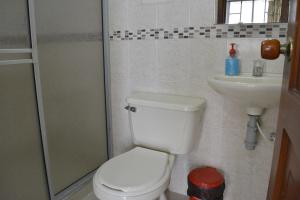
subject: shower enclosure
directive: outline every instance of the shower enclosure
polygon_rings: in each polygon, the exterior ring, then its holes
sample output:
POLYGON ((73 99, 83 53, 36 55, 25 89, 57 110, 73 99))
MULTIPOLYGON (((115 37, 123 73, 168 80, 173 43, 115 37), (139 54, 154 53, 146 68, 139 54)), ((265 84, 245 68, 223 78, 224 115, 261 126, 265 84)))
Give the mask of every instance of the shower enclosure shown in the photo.
POLYGON ((107 2, 99 0, 0 0, 0 117, 0 199, 11 200, 57 200, 63 198, 86 182, 90 180, 95 170, 108 159, 108 134, 109 121, 106 114, 108 109, 107 100, 108 96, 106 92, 108 87, 107 71, 104 66, 108 36, 102 27, 106 19, 102 13, 107 2))

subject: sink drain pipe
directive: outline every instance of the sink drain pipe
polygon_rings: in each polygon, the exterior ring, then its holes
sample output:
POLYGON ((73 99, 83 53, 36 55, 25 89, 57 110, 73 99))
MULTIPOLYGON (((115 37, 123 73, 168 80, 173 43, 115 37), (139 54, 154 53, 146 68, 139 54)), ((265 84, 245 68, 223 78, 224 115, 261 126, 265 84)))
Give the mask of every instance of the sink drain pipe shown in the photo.
POLYGON ((257 144, 258 132, 266 141, 273 142, 274 142, 276 135, 275 131, 271 133, 267 136, 263 131, 260 126, 259 119, 260 119, 260 115, 249 115, 249 121, 247 125, 247 130, 245 142, 245 146, 247 150, 254 150, 257 144))
POLYGON ((247 130, 245 142, 245 146, 247 150, 254 150, 257 144, 257 137, 258 129, 257 125, 259 120, 259 116, 249 115, 249 121, 247 125, 247 130))

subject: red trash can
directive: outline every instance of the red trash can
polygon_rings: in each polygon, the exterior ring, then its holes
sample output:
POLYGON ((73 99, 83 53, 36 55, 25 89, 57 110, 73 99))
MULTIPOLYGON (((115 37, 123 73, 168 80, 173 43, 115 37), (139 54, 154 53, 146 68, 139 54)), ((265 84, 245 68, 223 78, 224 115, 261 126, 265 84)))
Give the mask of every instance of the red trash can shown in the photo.
POLYGON ((217 169, 210 167, 204 167, 200 168, 197 168, 191 171, 188 176, 188 189, 187 193, 189 197, 190 195, 190 200, 223 200, 223 195, 225 188, 225 181, 224 177, 217 169))

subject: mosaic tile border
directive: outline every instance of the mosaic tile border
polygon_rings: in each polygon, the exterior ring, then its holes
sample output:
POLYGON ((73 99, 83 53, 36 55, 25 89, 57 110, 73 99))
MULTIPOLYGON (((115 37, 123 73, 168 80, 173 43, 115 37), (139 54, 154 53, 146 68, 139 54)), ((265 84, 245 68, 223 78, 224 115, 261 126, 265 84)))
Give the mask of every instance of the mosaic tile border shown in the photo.
POLYGON ((174 28, 170 30, 162 28, 140 29, 133 31, 126 30, 120 31, 122 30, 113 31, 110 35, 110 40, 149 40, 172 39, 181 39, 204 38, 282 38, 286 37, 287 29, 287 23, 275 23, 273 24, 249 24, 227 25, 221 25, 207 26, 193 27, 195 26, 180 28, 174 28))

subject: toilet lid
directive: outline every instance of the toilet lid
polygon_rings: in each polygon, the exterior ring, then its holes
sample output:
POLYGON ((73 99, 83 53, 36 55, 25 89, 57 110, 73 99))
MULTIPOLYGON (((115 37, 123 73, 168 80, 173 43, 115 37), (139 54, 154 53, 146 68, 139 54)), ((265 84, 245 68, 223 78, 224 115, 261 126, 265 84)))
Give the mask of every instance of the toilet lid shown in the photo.
POLYGON ((139 147, 137 147, 126 153, 120 155, 108 161, 100 167, 96 176, 97 182, 102 184, 110 188, 121 191, 126 192, 130 192, 139 191, 149 187, 153 185, 161 179, 165 173, 168 165, 168 157, 169 157, 167 153, 160 152, 139 147))

